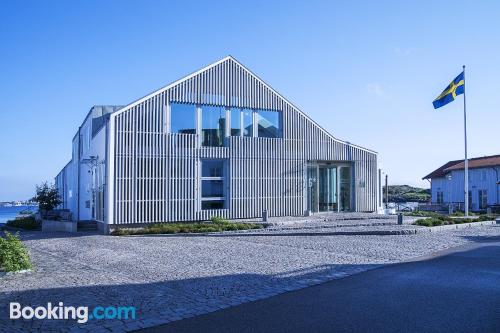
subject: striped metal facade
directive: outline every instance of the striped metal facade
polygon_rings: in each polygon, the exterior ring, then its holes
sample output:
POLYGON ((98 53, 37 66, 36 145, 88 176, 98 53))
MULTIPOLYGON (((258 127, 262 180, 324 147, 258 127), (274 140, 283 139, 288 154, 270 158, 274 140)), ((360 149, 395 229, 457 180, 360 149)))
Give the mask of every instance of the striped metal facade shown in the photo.
POLYGON ((307 191, 305 179, 306 167, 309 162, 316 161, 350 162, 353 169, 354 210, 359 211, 375 211, 377 207, 377 153, 336 139, 230 56, 131 104, 111 115, 109 124, 108 159, 108 223, 117 224, 204 220, 216 215, 228 218, 250 218, 260 216, 265 208, 271 216, 286 216, 303 215, 307 206, 307 191), (282 112, 283 138, 228 137, 226 147, 200 147, 197 134, 168 134, 169 106, 171 102, 257 109, 266 109, 282 112), (228 160, 229 172, 227 180, 228 208, 217 210, 201 210, 200 193, 201 161, 205 158, 211 159, 222 158, 228 160))

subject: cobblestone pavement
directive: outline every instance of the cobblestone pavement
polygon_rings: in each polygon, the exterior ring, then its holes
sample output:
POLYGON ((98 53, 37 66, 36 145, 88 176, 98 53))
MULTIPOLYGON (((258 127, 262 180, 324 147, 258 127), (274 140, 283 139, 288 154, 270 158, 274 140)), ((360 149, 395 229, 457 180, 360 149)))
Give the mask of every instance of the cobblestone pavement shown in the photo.
POLYGON ((500 236, 500 226, 494 225, 428 234, 381 236, 304 236, 288 236, 284 233, 269 237, 252 236, 216 237, 116 237, 82 233, 72 236, 66 234, 24 233, 22 237, 29 249, 35 268, 33 273, 8 275, 0 278, 0 332, 69 332, 117 332, 158 325, 298 289, 375 268, 381 265, 400 262, 486 237, 500 236), (78 324, 73 320, 8 320, 8 305, 12 301, 31 306, 45 305, 49 302, 77 306, 136 306, 137 312, 136 320, 91 320, 85 324, 78 324))

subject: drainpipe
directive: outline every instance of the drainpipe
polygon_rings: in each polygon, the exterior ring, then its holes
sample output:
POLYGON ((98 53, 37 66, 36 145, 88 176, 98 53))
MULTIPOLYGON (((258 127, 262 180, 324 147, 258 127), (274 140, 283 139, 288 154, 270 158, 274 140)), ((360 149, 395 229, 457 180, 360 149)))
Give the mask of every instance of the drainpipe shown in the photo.
POLYGON ((500 204, 499 197, 499 192, 500 182, 498 170, 495 166, 494 168, 491 168, 495 171, 496 175, 496 204, 500 204))
POLYGON ((80 168, 81 140, 81 126, 79 126, 78 131, 78 143, 77 162, 77 221, 81 220, 80 219, 80 168))

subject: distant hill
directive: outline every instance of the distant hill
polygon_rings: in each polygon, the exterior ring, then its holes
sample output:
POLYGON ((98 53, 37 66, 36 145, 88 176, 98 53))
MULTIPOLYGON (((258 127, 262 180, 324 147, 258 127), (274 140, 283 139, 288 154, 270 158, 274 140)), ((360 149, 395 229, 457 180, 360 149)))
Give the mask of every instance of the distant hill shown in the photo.
MULTIPOLYGON (((389 202, 428 202, 431 196, 430 193, 430 189, 426 189, 414 187, 407 185, 389 185, 388 193, 389 197, 389 202)), ((384 200, 385 198, 385 185, 384 187, 384 200)))

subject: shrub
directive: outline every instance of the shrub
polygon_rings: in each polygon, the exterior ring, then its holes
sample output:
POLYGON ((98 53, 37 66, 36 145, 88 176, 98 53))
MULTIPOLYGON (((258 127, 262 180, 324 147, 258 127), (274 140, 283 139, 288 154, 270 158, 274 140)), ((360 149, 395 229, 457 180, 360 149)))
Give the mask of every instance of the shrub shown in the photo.
POLYGON ((5 237, 0 237, 0 266, 2 266, 4 270, 9 272, 29 269, 32 267, 28 252, 27 250, 18 237, 18 234, 14 235, 8 232, 5 232, 5 237))
POLYGON ((40 223, 36 221, 34 217, 32 216, 28 216, 26 217, 18 218, 7 222, 6 225, 11 227, 23 229, 28 230, 36 230, 40 228, 40 223))
POLYGON ((211 218, 212 223, 217 224, 226 224, 230 222, 228 221, 222 217, 218 216, 215 216, 211 218))
POLYGON ((36 196, 32 200, 38 203, 41 211, 48 211, 52 210, 60 204, 62 203, 60 196, 57 189, 53 184, 49 186, 47 182, 45 182, 40 185, 36 187, 36 196))
POLYGON ((152 234, 164 234, 187 233, 203 233, 227 231, 244 230, 263 228, 260 224, 248 223, 233 223, 221 218, 212 218, 212 223, 203 222, 201 223, 162 223, 150 225, 140 229, 115 229, 112 233, 112 235, 122 236, 125 235, 152 234))
POLYGON ((417 220, 414 224, 424 226, 430 227, 435 226, 443 225, 444 223, 445 222, 441 219, 435 218, 430 217, 432 218, 421 219, 417 220))
POLYGON ((480 215, 478 219, 478 221, 490 221, 495 220, 495 217, 494 216, 484 215, 480 215))

